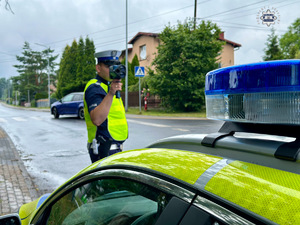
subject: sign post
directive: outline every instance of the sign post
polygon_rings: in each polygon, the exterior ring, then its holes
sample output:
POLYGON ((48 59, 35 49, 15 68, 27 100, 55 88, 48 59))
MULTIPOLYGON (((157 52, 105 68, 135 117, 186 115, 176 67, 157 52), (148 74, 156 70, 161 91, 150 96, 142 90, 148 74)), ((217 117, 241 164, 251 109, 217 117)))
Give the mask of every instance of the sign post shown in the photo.
POLYGON ((136 66, 135 67, 135 77, 139 77, 139 110, 141 113, 141 91, 140 78, 145 76, 145 71, 144 67, 136 66))

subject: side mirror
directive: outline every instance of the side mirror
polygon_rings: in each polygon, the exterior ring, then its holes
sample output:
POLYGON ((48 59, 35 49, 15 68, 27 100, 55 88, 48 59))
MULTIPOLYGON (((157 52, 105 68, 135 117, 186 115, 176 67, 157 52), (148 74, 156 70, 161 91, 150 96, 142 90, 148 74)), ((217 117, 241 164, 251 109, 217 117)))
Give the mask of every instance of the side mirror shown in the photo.
POLYGON ((21 225, 21 220, 18 214, 7 214, 9 215, 0 216, 0 224, 3 225, 21 225))

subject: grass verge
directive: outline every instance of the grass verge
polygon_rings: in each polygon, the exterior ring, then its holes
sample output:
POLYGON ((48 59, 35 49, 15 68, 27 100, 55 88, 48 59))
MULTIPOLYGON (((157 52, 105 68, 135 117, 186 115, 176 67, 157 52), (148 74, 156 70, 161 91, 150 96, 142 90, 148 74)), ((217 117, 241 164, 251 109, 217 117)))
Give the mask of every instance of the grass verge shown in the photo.
POLYGON ((140 112, 139 108, 134 108, 130 107, 126 113, 129 114, 139 115, 156 116, 160 116, 179 117, 193 117, 202 118, 206 118, 206 112, 207 111, 203 110, 199 112, 169 112, 164 110, 158 109, 148 109, 146 112, 143 107, 140 112))

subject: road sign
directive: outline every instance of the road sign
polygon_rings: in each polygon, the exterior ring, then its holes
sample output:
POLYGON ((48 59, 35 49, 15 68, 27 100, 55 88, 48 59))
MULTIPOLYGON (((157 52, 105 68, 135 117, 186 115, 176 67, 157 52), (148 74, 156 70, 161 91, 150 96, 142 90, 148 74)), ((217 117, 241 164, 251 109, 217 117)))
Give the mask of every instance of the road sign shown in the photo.
POLYGON ((144 77, 145 75, 145 68, 143 67, 135 66, 135 77, 144 77))

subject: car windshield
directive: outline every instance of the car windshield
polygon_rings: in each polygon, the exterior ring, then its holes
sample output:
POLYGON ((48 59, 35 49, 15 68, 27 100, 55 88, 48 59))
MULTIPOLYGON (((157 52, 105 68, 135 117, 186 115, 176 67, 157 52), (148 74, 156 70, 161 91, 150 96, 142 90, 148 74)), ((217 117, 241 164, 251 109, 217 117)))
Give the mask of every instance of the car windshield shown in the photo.
POLYGON ((72 100, 73 96, 73 94, 70 94, 66 96, 61 99, 62 102, 70 102, 72 100))

